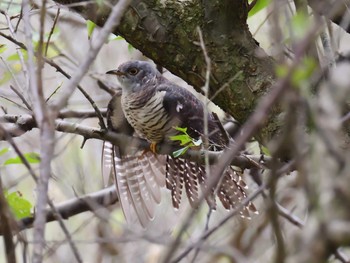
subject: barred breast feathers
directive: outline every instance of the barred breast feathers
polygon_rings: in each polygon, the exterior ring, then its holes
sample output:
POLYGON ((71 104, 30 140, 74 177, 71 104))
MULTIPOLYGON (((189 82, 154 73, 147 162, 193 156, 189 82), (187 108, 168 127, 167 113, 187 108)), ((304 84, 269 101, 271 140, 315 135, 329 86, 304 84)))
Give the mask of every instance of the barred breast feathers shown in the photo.
POLYGON ((146 138, 150 141, 155 142, 161 142, 164 138, 164 137, 172 128, 169 122, 170 121, 170 117, 163 107, 163 99, 167 91, 155 91, 153 92, 146 92, 142 93, 142 104, 138 98, 140 94, 136 94, 137 96, 130 94, 123 99, 123 110, 126 117, 129 122, 140 136, 146 138))

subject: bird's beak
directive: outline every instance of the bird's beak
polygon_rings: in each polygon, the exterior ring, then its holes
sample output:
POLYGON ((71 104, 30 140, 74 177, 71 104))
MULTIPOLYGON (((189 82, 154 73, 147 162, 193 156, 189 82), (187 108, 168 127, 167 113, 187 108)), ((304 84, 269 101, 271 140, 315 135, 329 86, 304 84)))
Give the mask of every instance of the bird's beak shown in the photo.
POLYGON ((122 76, 126 74, 118 70, 109 70, 111 71, 107 71, 106 74, 117 75, 118 76, 122 76))

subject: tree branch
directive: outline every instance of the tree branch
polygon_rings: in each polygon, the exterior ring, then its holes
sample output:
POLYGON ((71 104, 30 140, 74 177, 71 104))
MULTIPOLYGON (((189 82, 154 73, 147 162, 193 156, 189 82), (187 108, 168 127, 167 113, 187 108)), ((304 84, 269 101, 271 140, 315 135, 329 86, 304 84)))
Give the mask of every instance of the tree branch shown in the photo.
MULTIPOLYGON (((47 208, 46 211, 46 222, 50 222, 58 220, 57 217, 59 216, 64 219, 68 219, 68 218, 86 211, 94 211, 101 208, 115 204, 118 200, 117 192, 114 185, 109 187, 93 193, 84 196, 71 199, 55 206, 56 210, 55 212, 53 209, 47 208)), ((18 226, 18 230, 22 230, 33 227, 33 223, 35 219, 35 214, 31 217, 27 217, 23 218, 17 222, 18 226)), ((0 228, 0 235, 3 235, 5 229, 0 228)))
MULTIPOLYGON (((127 147, 131 145, 144 150, 149 149, 150 143, 143 139, 109 131, 100 130, 100 129, 60 120, 56 120, 56 130, 62 132, 75 134, 83 136, 85 140, 90 139, 97 139, 110 142, 121 147, 127 147)), ((240 167, 241 169, 258 168, 269 168, 271 165, 271 157, 260 155, 250 155, 242 154, 233 158, 231 164, 240 167)), ((4 114, 0 119, 0 123, 4 121, 18 125, 18 130, 31 130, 32 128, 36 128, 36 124, 31 115, 10 115, 4 114)), ((190 148, 182 157, 198 163, 204 163, 205 151, 191 150, 190 148)), ((157 144, 157 153, 162 154, 171 154, 179 148, 166 144, 157 144)), ((209 163, 216 163, 222 155, 222 152, 212 151, 208 151, 209 163)), ((74 116, 80 116, 80 114, 84 115, 87 111, 79 111, 77 112, 73 112, 67 113, 67 115, 74 116)), ((5 140, 6 138, 0 132, 0 140, 5 140)), ((92 110, 90 113, 94 113, 92 110)))

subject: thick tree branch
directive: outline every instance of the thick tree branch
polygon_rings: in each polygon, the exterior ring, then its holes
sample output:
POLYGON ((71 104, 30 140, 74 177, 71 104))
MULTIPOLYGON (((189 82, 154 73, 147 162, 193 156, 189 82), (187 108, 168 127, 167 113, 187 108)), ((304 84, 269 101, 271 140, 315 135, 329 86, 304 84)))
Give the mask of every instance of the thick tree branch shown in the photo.
MULTIPOLYGON (((86 139, 97 139, 110 142, 121 147, 127 147, 131 145, 134 145, 140 149, 149 149, 150 143, 143 139, 109 131, 99 130, 101 129, 86 126, 66 121, 56 120, 56 130, 62 132, 75 134, 83 136, 86 139)), ((272 161, 270 157, 261 155, 249 155, 241 154, 232 159, 231 164, 240 167, 241 169, 258 168, 269 168, 272 161)), ((22 134, 24 130, 30 130, 37 127, 35 122, 31 115, 5 115, 0 118, 0 122, 8 122, 17 125, 22 134)), ((205 151, 192 150, 190 149, 181 157, 200 163, 204 163, 205 151)), ((158 154, 171 154, 179 148, 166 144, 160 144, 156 146, 158 154)), ((222 152, 208 151, 209 161, 211 163, 216 163, 221 156, 222 152)), ((85 110, 80 112, 70 112, 69 115, 73 115, 74 117, 86 114, 85 110)), ((2 136, 0 132, 0 140, 4 140, 7 137, 2 136)), ((64 112, 61 113, 65 116, 64 112)))

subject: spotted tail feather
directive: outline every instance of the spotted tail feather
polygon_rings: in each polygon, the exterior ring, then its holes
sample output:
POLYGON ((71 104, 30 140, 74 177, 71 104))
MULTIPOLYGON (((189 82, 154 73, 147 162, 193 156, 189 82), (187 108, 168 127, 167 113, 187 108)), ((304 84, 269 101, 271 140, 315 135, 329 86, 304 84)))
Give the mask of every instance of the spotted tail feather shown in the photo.
MULTIPOLYGON (((181 203, 183 187, 184 188, 189 202, 194 209, 198 205, 199 189, 199 185, 202 193, 208 192, 208 180, 204 166, 184 159, 168 156, 166 168, 166 186, 171 192, 172 200, 174 208, 179 208, 181 203)), ((246 190, 247 186, 243 180, 239 171, 235 171, 231 166, 225 172, 217 190, 213 189, 211 190, 209 195, 206 196, 206 200, 208 204, 212 209, 216 209, 216 203, 214 195, 215 191, 224 208, 228 210, 235 209, 243 200, 247 198, 246 190)), ((250 213, 257 213, 257 210, 252 202, 250 202, 240 211, 241 217, 250 218, 250 213)))

